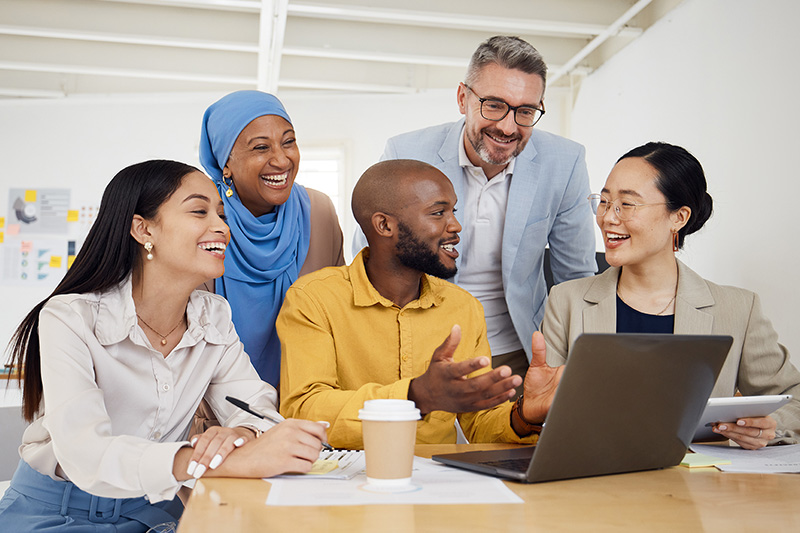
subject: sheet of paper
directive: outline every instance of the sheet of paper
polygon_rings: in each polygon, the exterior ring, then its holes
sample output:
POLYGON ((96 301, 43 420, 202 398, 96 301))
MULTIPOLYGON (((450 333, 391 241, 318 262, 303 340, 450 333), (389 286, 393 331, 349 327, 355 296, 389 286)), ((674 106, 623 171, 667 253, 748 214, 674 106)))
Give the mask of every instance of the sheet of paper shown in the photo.
POLYGON ((717 465, 718 469, 725 472, 748 473, 800 473, 800 444, 795 445, 771 446, 755 450, 747 450, 737 447, 710 445, 691 445, 690 449, 695 452, 731 461, 728 465, 717 465))
POLYGON ((366 485, 366 477, 363 472, 348 480, 321 479, 322 476, 310 476, 284 477, 268 479, 272 486, 265 505, 274 506, 309 506, 311 501, 316 506, 342 505, 401 504, 499 504, 522 503, 524 502, 499 479, 444 466, 429 459, 415 457, 411 491, 403 492, 372 493, 366 485))

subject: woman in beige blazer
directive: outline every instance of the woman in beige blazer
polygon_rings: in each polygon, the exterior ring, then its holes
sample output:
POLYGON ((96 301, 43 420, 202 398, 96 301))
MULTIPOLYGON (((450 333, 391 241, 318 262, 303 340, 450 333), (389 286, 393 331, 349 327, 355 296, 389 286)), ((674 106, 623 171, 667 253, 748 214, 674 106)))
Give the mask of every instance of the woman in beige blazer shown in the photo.
POLYGON ((714 431, 750 450, 776 443, 795 443, 800 435, 800 373, 792 364, 787 350, 778 343, 777 333, 764 315, 757 295, 744 289, 718 285, 703 279, 675 257, 686 236, 699 230, 711 214, 713 203, 706 190, 706 180, 700 163, 683 148, 663 143, 648 143, 627 153, 617 162, 600 194, 590 196, 604 240, 607 261, 613 267, 598 276, 566 282, 552 288, 541 328, 547 343, 547 360, 550 365, 565 364, 573 340, 583 332, 602 333, 627 332, 731 335, 735 340, 711 396, 732 396, 738 391, 745 395, 794 394, 794 399, 771 416, 741 419, 736 423, 719 424, 714 431))

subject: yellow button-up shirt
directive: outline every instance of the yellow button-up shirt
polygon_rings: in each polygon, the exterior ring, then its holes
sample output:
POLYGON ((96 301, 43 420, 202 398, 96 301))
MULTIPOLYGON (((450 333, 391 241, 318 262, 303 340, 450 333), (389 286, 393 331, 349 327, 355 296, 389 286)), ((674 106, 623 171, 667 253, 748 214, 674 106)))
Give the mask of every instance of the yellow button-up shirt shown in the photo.
MULTIPOLYGON (((401 308, 379 294, 367 278, 364 261, 369 252, 365 248, 349 266, 327 268, 299 278, 289 289, 277 321, 277 329, 282 345, 281 376, 281 412, 284 416, 330 422, 329 442, 336 447, 354 449, 363 448, 361 426, 357 413, 367 399, 407 399, 410 380, 425 373, 435 349, 444 341, 454 324, 461 325, 462 337, 454 355, 456 361, 482 356, 491 357, 482 307, 478 300, 454 284, 425 274, 422 278, 420 297, 401 308)), ((494 408, 476 412, 456 414, 440 411, 429 413, 417 425, 417 443, 452 443, 456 441, 455 421, 456 415, 470 442, 535 442, 537 435, 524 438, 517 436, 510 424, 511 402, 506 402, 494 408)), ((489 370, 481 369, 475 375, 489 370)))

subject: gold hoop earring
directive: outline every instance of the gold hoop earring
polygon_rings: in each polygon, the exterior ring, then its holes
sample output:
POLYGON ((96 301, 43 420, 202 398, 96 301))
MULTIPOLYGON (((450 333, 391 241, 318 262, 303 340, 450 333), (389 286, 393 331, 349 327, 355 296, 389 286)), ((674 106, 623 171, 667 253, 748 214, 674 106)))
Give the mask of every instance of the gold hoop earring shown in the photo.
POLYGON ((233 184, 232 178, 228 177, 231 181, 230 185, 225 181, 226 177, 227 176, 223 175, 222 180, 224 185, 227 186, 227 190, 225 192, 226 197, 230 198, 232 196, 233 192, 231 186, 232 188, 232 182, 233 184))
POLYGON ((153 243, 148 241, 143 245, 145 249, 148 253, 146 257, 148 261, 149 260, 153 260, 154 257, 152 253, 153 245, 153 243))

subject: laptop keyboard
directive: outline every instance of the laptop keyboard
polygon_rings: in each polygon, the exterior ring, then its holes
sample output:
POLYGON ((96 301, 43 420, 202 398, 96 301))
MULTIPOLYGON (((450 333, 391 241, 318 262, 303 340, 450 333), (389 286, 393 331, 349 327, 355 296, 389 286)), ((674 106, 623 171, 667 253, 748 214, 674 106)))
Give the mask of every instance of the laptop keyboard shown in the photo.
POLYGON ((492 467, 519 472, 527 472, 529 466, 531 462, 531 458, 520 458, 518 459, 508 459, 489 461, 483 461, 478 464, 492 467))

